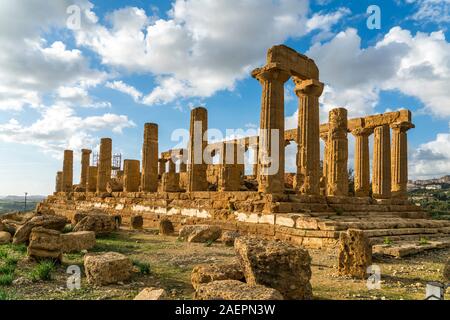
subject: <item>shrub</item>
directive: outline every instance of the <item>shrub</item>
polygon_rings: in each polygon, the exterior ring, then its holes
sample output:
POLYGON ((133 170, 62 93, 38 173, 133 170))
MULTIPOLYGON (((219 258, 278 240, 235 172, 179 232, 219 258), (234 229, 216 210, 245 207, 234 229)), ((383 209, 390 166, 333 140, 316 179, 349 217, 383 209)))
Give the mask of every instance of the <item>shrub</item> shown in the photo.
POLYGON ((384 240, 384 244, 390 246, 392 243, 392 241, 389 237, 385 237, 384 240))
POLYGON ((151 271, 149 263, 145 262, 143 262, 135 260, 134 262, 133 260, 133 265, 134 265, 138 268, 140 273, 146 275, 146 274, 150 274, 151 271))
POLYGON ((419 245, 424 245, 428 244, 428 240, 424 237, 421 237, 419 241, 419 245))
POLYGON ((0 274, 0 286, 8 286, 12 284, 12 282, 14 279, 13 273, 9 273, 5 274, 0 274))
POLYGON ((30 274, 31 276, 32 281, 36 281, 40 280, 47 281, 51 280, 51 275, 55 268, 55 265, 53 261, 43 261, 34 267, 30 274))

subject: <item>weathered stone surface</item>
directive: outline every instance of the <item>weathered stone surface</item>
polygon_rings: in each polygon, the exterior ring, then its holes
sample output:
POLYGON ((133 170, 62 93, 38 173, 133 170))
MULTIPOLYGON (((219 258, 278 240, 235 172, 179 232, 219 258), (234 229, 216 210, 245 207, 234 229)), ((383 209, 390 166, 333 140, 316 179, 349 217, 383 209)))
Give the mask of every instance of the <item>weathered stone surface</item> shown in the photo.
POLYGON ((227 246, 234 246, 235 239, 240 236, 240 233, 237 231, 224 231, 221 236, 219 241, 220 241, 226 245, 227 246))
POLYGON ((188 226, 184 226, 180 231, 179 236, 180 238, 189 242, 201 242, 199 243, 208 242, 212 242, 218 239, 221 235, 221 228, 217 226, 209 225, 190 225, 188 226))
POLYGON ((143 227, 143 217, 140 215, 136 215, 138 216, 131 216, 130 219, 130 224, 133 229, 142 229, 143 227))
POLYGON ((368 266, 372 264, 372 247, 366 234, 362 230, 350 229, 346 233, 341 231, 339 241, 338 266, 338 271, 340 275, 347 275, 363 279, 366 277, 366 271, 368 266))
POLYGON ((240 237, 235 240, 235 249, 240 263, 243 269, 246 281, 251 285, 258 284, 267 286, 276 289, 282 294, 285 299, 312 299, 312 288, 310 283, 311 273, 311 269, 310 265, 311 261, 308 251, 290 244, 278 241, 271 241, 250 237, 240 237))
POLYGON ((107 184, 111 178, 112 158, 112 140, 109 138, 102 138, 100 144, 100 149, 98 162, 97 173, 97 193, 106 192, 107 184))
POLYGON ((194 267, 191 276, 191 282, 196 291, 200 285, 211 282, 221 280, 236 280, 245 282, 245 278, 242 269, 240 265, 236 263, 230 264, 210 264, 198 265, 194 267))
POLYGON ((165 290, 164 289, 152 288, 146 288, 141 291, 133 300, 164 300, 167 298, 167 294, 165 290))
POLYGON ((444 267, 443 273, 443 277, 445 281, 450 281, 450 258, 448 258, 444 267))
POLYGON ((144 137, 142 151, 142 166, 141 187, 142 191, 149 192, 153 192, 157 191, 158 179, 158 125, 153 123, 146 123, 144 126, 144 137))
POLYGON ((62 250, 62 244, 60 235, 59 231, 48 229, 41 227, 35 227, 31 232, 29 239, 30 242, 27 251, 28 255, 38 259, 44 258, 49 258, 54 259, 61 260, 62 250))
POLYGON ((116 192, 120 192, 125 191, 123 179, 114 178, 110 180, 109 180, 106 185, 106 191, 109 193, 116 192))
POLYGON ((96 242, 95 232, 91 231, 80 231, 78 232, 72 232, 64 234, 61 234, 62 248, 62 252, 65 253, 75 252, 79 252, 83 250, 89 250, 95 246, 96 242))
POLYGON ((260 285, 251 285, 235 280, 223 280, 219 281, 215 281, 200 285, 195 294, 195 299, 198 300, 283 300, 283 296, 277 290, 260 285))
POLYGON ((388 125, 384 125, 375 128, 374 131, 373 163, 372 176, 372 185, 373 197, 379 199, 387 199, 391 197, 391 158, 390 135, 390 129, 388 125))
POLYGON ((15 234, 17 229, 22 225, 16 221, 13 221, 9 219, 6 219, 1 222, 3 225, 3 231, 5 231, 13 235, 15 234))
POLYGON ((63 230, 68 221, 65 217, 48 215, 37 215, 26 222, 18 228, 14 236, 13 241, 14 244, 23 243, 28 241, 30 236, 31 231, 36 227, 43 227, 47 229, 50 229, 59 231, 63 230))
POLYGON ((132 272, 132 264, 131 260, 122 254, 114 252, 106 252, 108 253, 94 254, 89 254, 84 257, 84 267, 87 279, 90 284, 101 285, 105 285, 125 281, 130 279, 132 272))
POLYGON ((11 239, 12 238, 10 233, 5 231, 0 231, 0 244, 5 244, 10 243, 11 239))
POLYGON ((65 192, 71 192, 73 187, 73 151, 71 150, 65 150, 64 153, 63 167, 62 182, 62 191, 65 192))
POLYGON ((196 191, 206 191, 208 187, 208 184, 206 175, 207 165, 204 160, 203 153, 209 142, 204 137, 208 128, 207 113, 207 109, 202 107, 198 107, 191 110, 190 130, 189 149, 188 155, 189 157, 189 161, 187 191, 191 192, 196 191))
POLYGON ((174 232, 174 227, 172 223, 169 219, 161 219, 159 223, 159 234, 164 235, 172 235, 175 231, 174 232))
POLYGON ((83 231, 94 231, 96 235, 107 234, 114 231, 116 228, 116 223, 113 216, 105 214, 97 214, 95 215, 88 215, 79 221, 76 225, 73 230, 74 232, 83 231))

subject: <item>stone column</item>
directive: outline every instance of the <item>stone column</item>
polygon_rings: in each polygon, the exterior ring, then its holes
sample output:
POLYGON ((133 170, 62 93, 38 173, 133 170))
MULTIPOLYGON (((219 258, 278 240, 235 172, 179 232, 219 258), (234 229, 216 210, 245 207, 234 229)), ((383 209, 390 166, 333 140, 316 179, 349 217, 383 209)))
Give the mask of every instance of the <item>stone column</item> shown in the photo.
POLYGON ((168 160, 169 165, 168 172, 164 173, 162 176, 162 182, 161 184, 163 193, 164 192, 175 192, 179 191, 179 176, 176 172, 176 165, 172 158, 168 160))
POLYGON ((87 192, 96 192, 97 186, 97 181, 98 171, 96 166, 89 166, 87 172, 87 176, 88 176, 87 180, 86 189, 87 192))
POLYGON ((374 135, 373 168, 372 187, 373 197, 379 199, 387 199, 391 197, 391 176, 390 133, 390 129, 388 125, 385 125, 374 128, 374 135))
POLYGON ((391 189, 393 197, 403 198, 407 197, 408 166, 407 152, 407 135, 406 131, 414 127, 413 123, 407 122, 403 122, 401 123, 395 123, 391 125, 392 131, 392 152, 391 159, 392 181, 392 185, 391 189))
POLYGON ((251 75, 258 80, 262 86, 261 110, 260 119, 259 151, 258 158, 258 191, 268 193, 280 193, 284 192, 285 155, 284 148, 284 84, 290 77, 290 73, 276 66, 266 66, 266 67, 254 70, 251 75), (276 137, 278 133, 278 138, 275 145, 276 149, 272 150, 272 138, 276 137))
POLYGON ((141 189, 144 192, 156 192, 158 187, 158 125, 153 123, 146 123, 144 126, 144 138, 142 150, 142 166, 141 189))
POLYGON ((320 151, 319 130, 320 126, 319 111, 319 98, 323 91, 324 84, 315 79, 303 80, 294 77, 295 88, 295 92, 299 99, 297 136, 297 145, 297 181, 303 181, 299 191, 306 194, 319 195, 320 169, 320 151))
POLYGON ((140 172, 140 161, 138 160, 132 160, 126 159, 128 160, 124 160, 124 170, 123 187, 123 191, 126 192, 137 192, 139 191, 140 179, 141 179, 140 172))
POLYGON ((98 164, 97 192, 107 192, 106 188, 107 184, 111 178, 112 156, 112 140, 109 138, 102 138, 100 144, 100 148, 98 164))
POLYGON ((82 149, 81 162, 81 170, 80 183, 80 187, 86 189, 87 177, 87 172, 90 162, 90 156, 92 151, 88 149, 82 149))
POLYGON ((73 191, 73 151, 71 150, 65 150, 64 153, 63 167, 62 184, 62 191, 65 192, 69 192, 73 191))
POLYGON ((354 174, 355 196, 360 197, 365 197, 369 196, 370 190, 370 167, 369 144, 369 136, 373 133, 373 129, 367 128, 358 128, 352 131, 355 138, 355 143, 354 174))
POLYGON ((174 159, 169 159, 168 161, 169 165, 168 172, 171 173, 176 173, 176 165, 174 161, 172 160, 174 159))
POLYGON ((161 177, 166 171, 166 162, 167 160, 162 158, 158 160, 158 173, 161 177))
POLYGON ((186 163, 183 162, 181 158, 180 160, 179 169, 180 174, 181 173, 187 172, 187 167, 186 163))
POLYGON ((240 171, 239 166, 237 163, 238 159, 237 152, 237 144, 233 142, 225 142, 222 146, 220 164, 219 174, 218 179, 218 191, 240 191, 240 171))
POLYGON ((253 154, 254 158, 253 160, 252 175, 256 177, 258 177, 258 163, 259 145, 259 138, 254 146, 253 144, 253 154))
POLYGON ((207 165, 204 160, 203 153, 207 146, 208 142, 205 136, 208 127, 207 116, 207 110, 201 106, 191 111, 190 130, 190 134, 188 162, 188 175, 187 190, 188 192, 199 191, 206 191, 208 187, 207 177, 206 173, 207 169, 207 165))
POLYGON ((328 154, 327 165, 328 169, 327 178, 327 196, 348 196, 348 150, 347 127, 348 129, 347 120, 347 110, 343 108, 337 108, 330 111, 329 116, 328 148, 328 154))
POLYGON ((58 171, 56 175, 55 192, 62 192, 62 179, 63 173, 62 171, 58 171))

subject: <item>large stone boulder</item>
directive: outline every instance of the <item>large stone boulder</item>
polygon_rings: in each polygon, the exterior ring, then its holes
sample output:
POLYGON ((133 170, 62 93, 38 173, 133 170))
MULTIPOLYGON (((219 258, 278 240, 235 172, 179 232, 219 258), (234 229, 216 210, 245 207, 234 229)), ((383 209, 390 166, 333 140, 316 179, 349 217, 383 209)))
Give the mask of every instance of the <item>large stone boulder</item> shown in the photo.
POLYGON ((96 208, 89 208, 91 209, 87 209, 75 212, 72 219, 72 223, 75 225, 79 222, 84 218, 89 215, 104 215, 108 214, 104 211, 100 209, 96 208))
POLYGON ((200 285, 195 294, 195 299, 198 300, 283 300, 283 296, 276 289, 270 288, 260 285, 251 285, 235 280, 221 280, 219 281, 215 281, 200 285))
POLYGON ((339 240, 338 263, 338 274, 346 276, 350 276, 362 279, 366 278, 367 267, 372 264, 372 247, 368 238, 362 230, 348 229, 347 232, 341 232, 339 240))
POLYGON ((444 267, 443 273, 443 277, 445 281, 450 281, 450 258, 448 258, 444 267))
POLYGON ((12 237, 10 233, 5 231, 0 231, 0 244, 6 244, 10 243, 12 237))
POLYGON ((11 220, 7 219, 4 219, 2 222, 3 226, 3 230, 1 231, 5 231, 13 235, 15 234, 17 229, 22 225, 16 221, 11 220))
POLYGON ((224 232, 223 232, 219 240, 220 241, 225 245, 230 247, 234 246, 234 240, 240 236, 240 233, 237 231, 226 231, 224 232))
POLYGON ((5 231, 6 228, 2 221, 0 219, 0 232, 3 231, 5 231))
POLYGON ((198 265, 194 267, 191 276, 191 282, 195 290, 201 285, 210 282, 221 280, 232 280, 245 281, 244 275, 240 265, 236 263, 230 264, 210 264, 198 265))
POLYGON ((200 243, 213 242, 218 239, 221 235, 221 228, 217 226, 211 225, 188 225, 183 227, 180 231, 179 236, 180 239, 185 240, 189 242, 196 242, 200 243))
POLYGON ((131 216, 130 219, 130 224, 132 229, 138 230, 143 228, 143 216, 139 215, 135 215, 137 216, 131 216))
POLYGON ((87 279, 90 284, 101 285, 105 285, 129 280, 132 274, 133 265, 129 258, 122 254, 114 252, 106 252, 108 253, 92 254, 87 254, 84 259, 84 266, 87 279))
POLYGON ((164 289, 150 288, 145 288, 132 300, 164 300, 167 298, 167 294, 165 290, 164 289))
POLYGON ((285 299, 312 299, 312 288, 310 283, 311 273, 311 259, 308 251, 297 246, 279 241, 270 241, 252 237, 240 237, 235 240, 235 249, 247 283, 251 285, 259 284, 276 289, 282 294, 285 299))
POLYGON ((28 255, 37 259, 49 259, 61 260, 62 254, 62 249, 61 234, 59 231, 43 228, 45 227, 35 227, 31 232, 29 239, 29 245, 27 249, 28 255))
POLYGON ((77 223, 73 230, 74 232, 83 231, 93 231, 97 235, 102 235, 110 233, 116 230, 116 223, 113 216, 105 214, 98 214, 94 215, 87 215, 77 223))
POLYGON ((95 232, 91 231, 81 231, 77 232, 72 232, 64 234, 61 234, 62 247, 62 251, 65 253, 75 252, 79 252, 83 250, 88 250, 92 248, 96 245, 96 239, 95 232))
POLYGON ((174 227, 172 223, 169 219, 165 218, 164 218, 160 220, 159 225, 159 234, 162 235, 171 235, 175 232, 174 227))
POLYGON ((13 239, 13 243, 16 244, 20 243, 24 243, 28 241, 32 230, 37 227, 42 227, 46 229, 49 229, 58 231, 62 231, 68 222, 68 221, 65 217, 53 215, 37 215, 32 218, 19 227, 14 235, 13 239))

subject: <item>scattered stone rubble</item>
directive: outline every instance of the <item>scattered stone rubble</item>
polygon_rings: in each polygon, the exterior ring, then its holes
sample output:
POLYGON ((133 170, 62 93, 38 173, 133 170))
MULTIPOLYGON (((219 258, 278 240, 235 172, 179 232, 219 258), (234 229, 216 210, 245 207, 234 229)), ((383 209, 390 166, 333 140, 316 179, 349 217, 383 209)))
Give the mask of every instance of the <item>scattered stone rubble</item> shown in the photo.
POLYGON ((101 285, 106 285, 129 280, 132 274, 133 266, 131 261, 129 258, 122 254, 114 252, 108 252, 106 253, 102 253, 96 254, 90 253, 84 256, 84 267, 87 279, 90 284, 101 285))
POLYGON ((166 300, 167 298, 167 294, 165 290, 163 289, 152 288, 154 287, 150 288, 146 288, 141 291, 133 300, 166 300))
POLYGON ((242 269, 240 265, 236 263, 231 264, 217 264, 201 265, 195 266, 192 272, 191 277, 191 282, 193 286, 197 291, 200 285, 211 282, 221 280, 236 280, 245 282, 245 278, 242 269))
POLYGON ((365 278, 367 269, 372 263, 372 247, 366 234, 362 230, 350 229, 346 232, 342 232, 340 236, 340 242, 338 256, 338 273, 342 275, 355 277, 363 279, 365 278))
POLYGON ((29 245, 27 249, 27 254, 31 257, 38 259, 51 259, 60 261, 62 257, 62 243, 59 231, 43 228, 45 227, 34 227, 29 238, 29 245))
POLYGON ((215 281, 200 285, 197 290, 194 298, 198 300, 283 300, 283 296, 275 289, 266 287, 261 285, 251 285, 235 280, 222 280, 220 281, 215 281))
POLYGON ((187 225, 181 229, 179 234, 179 238, 188 242, 198 242, 200 243, 213 242, 220 238, 222 231, 220 227, 212 225, 187 225))
POLYGON ((80 252, 84 250, 88 250, 93 248, 96 244, 96 239, 95 232, 91 231, 80 231, 76 232, 72 232, 61 234, 62 250, 63 253, 67 253, 80 252))

